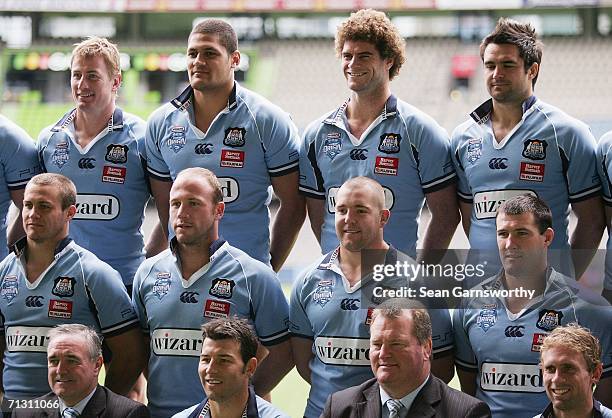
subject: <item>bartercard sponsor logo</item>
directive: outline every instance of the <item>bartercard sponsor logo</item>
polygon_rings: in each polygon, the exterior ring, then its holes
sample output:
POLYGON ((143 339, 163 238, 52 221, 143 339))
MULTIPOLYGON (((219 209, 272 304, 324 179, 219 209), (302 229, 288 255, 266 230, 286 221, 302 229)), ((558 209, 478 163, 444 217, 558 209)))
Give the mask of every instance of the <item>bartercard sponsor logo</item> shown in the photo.
MULTIPOLYGON (((330 187, 328 190, 328 196, 327 200, 328 206, 328 210, 331 214, 335 213, 336 197, 339 187, 330 187)), ((383 189, 385 197, 385 208, 392 210, 394 205, 394 194, 392 190, 388 188, 383 186, 383 189)))
POLYGON ((326 364, 353 366, 370 366, 369 353, 369 338, 353 338, 331 337, 317 337, 315 340, 315 346, 316 354, 320 361, 326 364))
POLYGON ((46 353, 48 341, 47 333, 51 330, 51 327, 31 327, 17 326, 7 328, 5 338, 7 350, 10 352, 41 352, 46 353))
POLYGON ((489 391, 514 392, 540 393, 544 392, 542 376, 540 368, 538 364, 491 363, 482 363, 480 385, 482 390, 489 391))
POLYGON ((77 210, 74 219, 95 220, 113 220, 120 214, 120 202, 116 197, 111 195, 83 194, 78 194, 76 205, 77 210))
POLYGON ((514 190, 499 190, 479 192, 474 195, 473 206, 475 213, 477 219, 486 219, 495 218, 500 205, 507 200, 514 197, 528 194, 534 196, 538 196, 533 191, 516 189, 514 190))
POLYGON ((155 329, 151 335, 151 348, 154 353, 159 356, 176 356, 199 357, 202 345, 202 333, 200 330, 180 329, 155 329))

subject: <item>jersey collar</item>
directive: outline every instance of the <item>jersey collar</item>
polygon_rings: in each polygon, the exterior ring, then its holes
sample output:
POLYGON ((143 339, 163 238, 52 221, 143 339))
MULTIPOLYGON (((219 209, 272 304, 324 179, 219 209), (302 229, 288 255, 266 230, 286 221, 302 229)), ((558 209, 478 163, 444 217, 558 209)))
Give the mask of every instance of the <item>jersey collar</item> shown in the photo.
MULTIPOLYGON (((24 236, 16 242, 10 247, 11 251, 19 258, 23 253, 26 248, 27 242, 27 237, 24 236)), ((72 238, 67 236, 59 242, 54 251, 54 256, 56 256, 60 253, 72 242, 72 238)))
MULTIPOLYGON (((246 418, 259 418, 259 413, 257 407, 257 398, 252 386, 249 385, 248 390, 248 398, 246 408, 246 418)), ((206 405, 209 399, 204 399, 192 412, 187 418, 198 418, 206 405)))
MULTIPOLYGON (((397 99, 392 93, 387 100, 380 115, 384 121, 384 119, 393 118, 397 115, 397 99)), ((349 97, 341 106, 329 115, 329 117, 324 120, 323 123, 333 125, 337 125, 340 123, 346 112, 346 110, 350 101, 349 97)))
MULTIPOLYGON (((176 108, 180 110, 185 110, 191 104, 193 95, 193 89, 191 85, 188 85, 181 94, 171 101, 171 104, 176 108)), ((237 87, 238 85, 235 81, 232 90, 228 99, 227 110, 234 110, 237 106, 237 87)))
MULTIPOLYGON (((603 415, 601 411, 601 403, 595 399, 593 398, 593 411, 592 417, 595 418, 601 418, 604 416, 603 415)), ((544 418, 553 418, 555 417, 552 403, 549 403, 545 410, 541 413, 541 417, 544 418)))
MULTIPOLYGON (((493 107, 493 103, 492 99, 488 99, 488 100, 481 104, 480 106, 470 113, 470 117, 478 124, 483 124, 487 122, 490 118, 493 107)), ((536 96, 534 94, 528 98, 522 103, 522 111, 524 115, 534 104, 537 100, 536 96)))
MULTIPOLYGON (((219 237, 219 238, 211 243, 209 247, 209 256, 212 260, 216 255, 215 253, 227 242, 223 237, 219 237)), ((172 253, 176 255, 178 243, 176 236, 171 239, 170 244, 170 249, 172 253)))
MULTIPOLYGON (((107 132, 118 131, 122 130, 124 125, 123 110, 116 106, 108 122, 107 132)), ((71 124, 72 124, 76 115, 76 109, 72 109, 65 114, 54 126, 51 130, 53 132, 59 132, 67 128, 71 124)))

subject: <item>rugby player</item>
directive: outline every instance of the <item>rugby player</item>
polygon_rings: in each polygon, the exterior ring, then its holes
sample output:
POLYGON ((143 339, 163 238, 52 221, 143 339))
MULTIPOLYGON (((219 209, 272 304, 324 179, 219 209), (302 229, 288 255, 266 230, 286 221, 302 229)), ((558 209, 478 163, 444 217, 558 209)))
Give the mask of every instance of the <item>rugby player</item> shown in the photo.
MULTIPOLYGON (((377 300, 368 297, 379 283, 362 270, 362 250, 380 250, 386 265, 393 265, 399 260, 415 262, 407 256, 401 254, 383 239, 383 229, 388 223, 390 211, 384 207, 384 191, 379 183, 369 177, 356 177, 344 183, 336 193, 335 208, 336 234, 341 245, 320 259, 296 281, 291 295, 290 314, 293 353, 298 372, 311 386, 304 416, 308 418, 320 417, 329 394, 364 382, 373 377, 369 356, 369 343, 372 308, 377 300)), ((452 331, 448 309, 429 309, 433 325, 433 350, 432 373, 447 382, 453 378, 452 331)))
POLYGON ((385 191, 386 207, 395 215, 390 218, 385 238, 396 248, 414 258, 416 254, 418 219, 425 200, 431 214, 431 220, 423 238, 420 259, 432 262, 438 260, 441 253, 431 251, 447 249, 459 221, 456 193, 456 175, 450 159, 448 135, 432 118, 390 93, 390 82, 398 73, 406 58, 404 41, 398 30, 384 13, 369 9, 355 12, 339 27, 335 41, 336 53, 340 57, 350 96, 339 108, 311 123, 305 131, 300 154, 300 191, 305 194, 311 226, 324 254, 331 251, 339 244, 334 229, 335 198, 339 187, 348 179, 358 176, 371 177, 381 184, 385 191))
POLYGON ((287 328, 288 318, 288 306, 276 275, 269 267, 231 245, 219 236, 219 223, 224 214, 222 186, 211 171, 198 167, 183 170, 174 181, 170 194, 170 219, 176 235, 171 241, 169 249, 147 260, 139 267, 134 281, 133 300, 142 328, 147 336, 149 351, 148 384, 147 389, 150 410, 153 417, 166 418, 201 401, 205 396, 198 377, 197 366, 202 349, 201 324, 212 319, 236 316, 247 319, 253 326, 261 343, 257 357, 260 365, 253 378, 254 389, 260 394, 267 394, 293 366, 287 328))
POLYGON ((77 245, 68 235, 69 223, 76 214, 76 188, 67 177, 53 173, 44 173, 32 178, 25 189, 22 214, 26 237, 16 243, 13 251, 0 264, 0 355, 3 361, 2 381, 6 399, 28 399, 43 395, 50 391, 47 379, 47 334, 52 327, 65 323, 77 323, 86 325, 101 333, 114 355, 106 371, 105 386, 119 394, 126 395, 145 365, 144 346, 136 315, 118 273, 92 253, 77 245))
POLYGON ((605 276, 603 290, 603 295, 608 301, 612 303, 612 250, 612 214, 612 130, 601 137, 597 145, 597 164, 601 180, 607 229, 608 231, 608 238, 606 247, 605 276))
POLYGON ((612 309, 604 299, 580 285, 574 280, 557 272, 548 265, 547 252, 554 239, 551 211, 542 200, 530 194, 509 199, 500 206, 496 219, 498 248, 503 267, 500 273, 478 285, 478 289, 524 289, 535 290, 534 297, 522 296, 465 298, 454 312, 453 324, 455 333, 455 360, 462 390, 481 399, 489 405, 495 418, 533 416, 543 411, 548 402, 539 366, 539 354, 544 338, 558 326, 575 322, 590 329, 600 340, 603 348, 603 373, 594 395, 608 406, 612 401, 612 309))
MULTIPOLYGON (((206 167, 217 175, 222 186, 227 215, 220 223, 220 232, 230 242, 254 258, 271 265, 275 271, 279 270, 291 249, 305 217, 305 205, 303 197, 298 193, 298 157, 299 151, 297 129, 286 113, 260 96, 239 85, 234 79, 234 72, 240 61, 236 33, 228 23, 218 19, 207 19, 194 27, 188 39, 187 54, 187 66, 190 85, 174 100, 155 111, 148 120, 146 138, 148 169, 160 219, 165 234, 168 218, 168 197, 172 182, 181 170, 190 167, 206 167), (269 222, 270 184, 280 203, 270 233, 269 222)), ((155 230, 157 236, 161 230, 155 230)))
POLYGON ((604 226, 604 215, 600 194, 601 187, 596 168, 595 141, 587 125, 569 116, 560 110, 536 98, 534 89, 539 73, 543 47, 532 25, 501 18, 493 32, 485 37, 480 45, 480 55, 484 65, 484 81, 491 97, 471 113, 469 119, 454 130, 451 141, 453 159, 459 180, 458 189, 463 226, 472 249, 483 250, 482 261, 489 261, 491 272, 499 266, 494 237, 496 213, 500 204, 509 198, 527 193, 540 197, 551 207, 556 232, 551 247, 551 264, 578 279, 586 269, 600 241, 604 226), (570 207, 578 220, 572 235, 568 237, 570 207))

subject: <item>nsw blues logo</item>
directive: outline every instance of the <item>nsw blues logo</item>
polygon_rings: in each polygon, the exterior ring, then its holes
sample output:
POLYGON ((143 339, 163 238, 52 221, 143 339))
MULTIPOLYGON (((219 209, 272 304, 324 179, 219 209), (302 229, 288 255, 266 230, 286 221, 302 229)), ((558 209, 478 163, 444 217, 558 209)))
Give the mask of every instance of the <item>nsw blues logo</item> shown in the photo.
POLYGON ((118 164, 122 164, 127 163, 128 154, 129 148, 127 145, 115 144, 111 144, 107 146, 107 152, 105 156, 105 160, 112 163, 118 164))
POLYGON ((210 295, 226 299, 230 299, 232 296, 235 283, 233 280, 222 278, 217 278, 212 281, 211 289, 210 287, 209 292, 210 295))
POLYGON ((74 290, 76 282, 75 278, 70 277, 60 276, 54 280, 54 286, 52 290, 52 294, 61 297, 70 297, 74 295, 74 290))
POLYGON ((7 302, 11 302, 18 294, 18 280, 16 275, 8 275, 3 278, 2 284, 0 288, 0 297, 4 298, 7 302))
POLYGON ((341 134, 339 133, 329 133, 324 141, 323 146, 323 152, 332 160, 340 153, 342 149, 341 134))
POLYGON ((321 280, 317 283, 317 287, 313 296, 313 301, 323 307, 332 299, 333 293, 333 280, 321 280))
POLYGON ((239 127, 231 127, 225 130, 225 137, 223 141, 224 145, 232 147, 241 147, 245 145, 246 129, 239 127))
POLYGON ((477 325, 485 332, 495 324, 497 319, 497 312, 496 305, 492 304, 484 304, 480 312, 476 321, 477 325))
POLYGON ((530 139, 524 142, 524 148, 522 154, 523 157, 534 160, 544 160, 546 157, 546 150, 548 143, 544 140, 530 139))
POLYGON ((56 165, 60 169, 68 162, 69 158, 69 146, 67 141, 62 141, 57 144, 55 148, 51 157, 52 163, 56 165))
POLYGON ((479 139, 471 139, 468 141, 467 154, 467 159, 469 163, 474 164, 482 155, 482 139, 478 138, 479 139))
POLYGON ((563 317, 563 313, 559 311, 553 310, 541 310, 539 313, 539 317, 535 327, 548 332, 552 331, 561 324, 561 318, 563 317))
POLYGON ((152 292, 160 301, 169 292, 171 284, 171 274, 168 272, 161 272, 157 274, 157 278, 153 286, 152 292))
POLYGON ((170 130, 170 137, 167 142, 168 147, 176 153, 180 151, 184 147, 186 143, 186 128, 182 126, 173 126, 170 130))
POLYGON ((385 133, 380 136, 380 142, 378 147, 378 151, 389 154, 400 153, 400 147, 401 135, 394 133, 385 133))

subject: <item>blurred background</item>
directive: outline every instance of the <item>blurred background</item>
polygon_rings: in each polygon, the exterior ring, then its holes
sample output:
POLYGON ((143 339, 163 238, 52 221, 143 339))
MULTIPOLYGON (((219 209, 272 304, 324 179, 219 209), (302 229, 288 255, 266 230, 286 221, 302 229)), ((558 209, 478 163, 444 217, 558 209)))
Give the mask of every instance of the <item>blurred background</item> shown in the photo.
MULTIPOLYGON (((208 17, 219 17, 228 20, 239 34, 242 61, 235 77, 247 87, 258 92, 291 114, 301 133, 309 122, 340 105, 349 94, 334 49, 333 39, 337 26, 352 11, 369 7, 386 11, 405 37, 407 44, 407 61, 392 84, 392 91, 399 97, 431 115, 450 133, 475 107, 488 98, 482 79, 482 67, 478 51, 479 41, 492 30, 498 18, 504 16, 533 23, 545 44, 542 64, 535 92, 537 96, 589 124, 596 138, 612 128, 612 0, 0 0, 0 112, 19 124, 35 139, 42 128, 55 122, 73 106, 70 91, 69 59, 73 44, 90 35, 105 36, 117 43, 122 54, 123 84, 117 101, 120 107, 145 119, 159 105, 174 98, 187 84, 185 53, 188 34, 197 20, 208 17)), ((306 221, 296 245, 280 275, 287 292, 299 271, 319 256, 319 249, 306 221)), ((273 393, 273 402, 294 417, 302 415, 308 388, 294 370, 273 393)), ((459 227, 451 248, 468 248, 465 236, 459 227)), ((153 210, 148 210, 145 227, 147 233, 156 218, 153 210)), ((427 225, 428 215, 424 209, 420 229, 427 225)))

